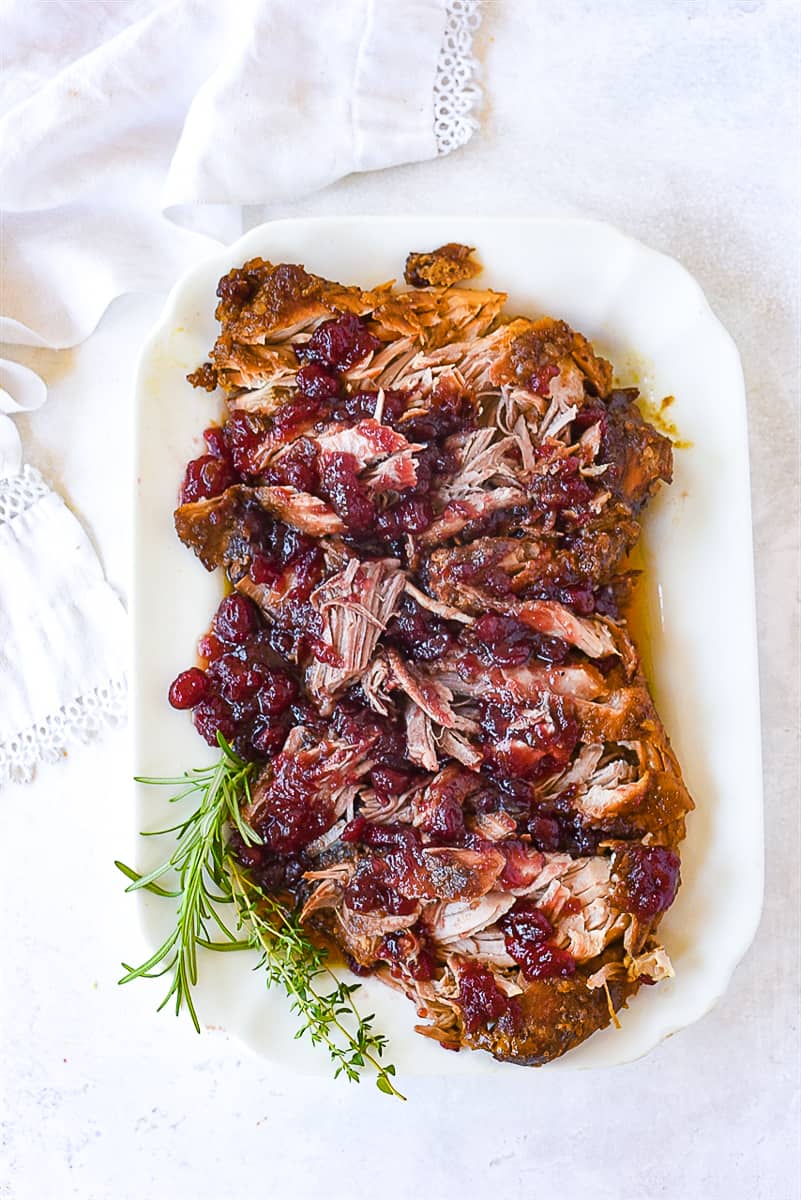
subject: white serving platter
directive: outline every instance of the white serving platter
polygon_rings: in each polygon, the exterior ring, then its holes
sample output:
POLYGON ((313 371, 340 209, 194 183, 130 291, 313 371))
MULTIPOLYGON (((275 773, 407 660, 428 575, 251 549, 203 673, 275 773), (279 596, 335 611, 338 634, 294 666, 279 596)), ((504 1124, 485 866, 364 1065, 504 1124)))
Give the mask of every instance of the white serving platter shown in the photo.
MULTIPOLYGON (((195 661, 195 647, 219 600, 222 586, 174 536, 172 515, 185 462, 202 451, 202 430, 219 412, 219 400, 191 388, 184 376, 204 360, 216 337, 215 290, 220 275, 251 257, 300 263, 315 273, 366 287, 402 275, 406 253, 456 241, 475 246, 484 271, 475 284, 509 292, 508 312, 560 316, 592 339, 616 365, 620 384, 634 383, 651 403, 673 394, 670 417, 686 447, 675 451, 675 479, 647 509, 644 538, 646 570, 641 607, 647 612, 648 648, 655 699, 696 802, 682 850, 682 888, 660 929, 675 966, 675 978, 641 991, 621 1015, 621 1028, 602 1031, 544 1071, 609 1066, 634 1059, 706 1013, 720 996, 755 933, 762 905, 763 865, 760 736, 746 411, 743 377, 737 349, 684 267, 605 224, 573 219, 395 218, 290 219, 260 226, 189 273, 175 286, 142 353, 137 382, 134 601, 134 755, 137 774, 174 775, 213 758, 186 715, 169 709, 165 694, 174 675, 195 661)), ((205 1024, 226 1029, 265 1057, 303 1073, 328 1074, 328 1057, 293 1037, 295 1027, 284 995, 268 991, 245 954, 203 955, 196 1003, 205 1024)), ((414 1012, 408 1000, 367 979, 362 1000, 388 1038, 398 1074, 511 1072, 481 1053, 448 1053, 413 1032, 414 1012)), ((167 839, 134 839, 133 832, 167 825, 160 789, 136 789, 128 860, 147 870, 168 851, 167 839)), ((146 939, 153 947, 163 938, 171 917, 166 902, 138 892, 146 939)))

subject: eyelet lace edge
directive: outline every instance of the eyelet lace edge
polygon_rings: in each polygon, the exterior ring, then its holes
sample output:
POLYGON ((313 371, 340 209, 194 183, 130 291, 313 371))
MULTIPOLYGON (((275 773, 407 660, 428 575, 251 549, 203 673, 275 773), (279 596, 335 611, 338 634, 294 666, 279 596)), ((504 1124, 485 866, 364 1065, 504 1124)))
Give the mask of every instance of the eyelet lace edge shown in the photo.
POLYGON ((472 113, 481 98, 481 89, 477 82, 479 65, 472 53, 473 37, 481 22, 481 0, 446 0, 446 26, 439 54, 434 89, 434 129, 438 155, 444 155, 465 144, 479 125, 472 113))

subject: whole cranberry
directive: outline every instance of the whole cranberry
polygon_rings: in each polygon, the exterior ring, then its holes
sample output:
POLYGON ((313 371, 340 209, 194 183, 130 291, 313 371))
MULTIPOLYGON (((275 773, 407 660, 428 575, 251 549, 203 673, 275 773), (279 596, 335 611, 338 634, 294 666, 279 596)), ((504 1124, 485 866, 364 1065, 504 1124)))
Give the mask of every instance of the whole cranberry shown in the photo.
POLYGON ((296 698, 298 689, 295 680, 285 672, 278 670, 274 670, 267 673, 258 692, 258 702, 260 711, 268 716, 276 716, 285 712, 296 698))
POLYGON ((216 497, 238 481, 238 477, 229 462, 210 454, 190 461, 187 465, 179 499, 183 504, 216 497))
POLYGON ((426 816, 422 826, 436 841, 451 841, 463 834, 465 829, 463 812, 460 802, 454 797, 444 796, 430 814, 426 816))
POLYGON ((216 746, 218 730, 229 742, 233 737, 236 731, 236 726, 232 715, 228 706, 222 697, 212 696, 198 704, 193 713, 193 720, 197 730, 209 745, 216 746))
POLYGON ((214 634, 210 633, 203 636, 198 643, 198 654, 210 663, 220 658, 225 652, 225 646, 214 634))
POLYGON ((208 680, 204 672, 198 668, 193 667, 180 673, 171 685, 168 694, 169 702, 173 708, 181 710, 193 708, 203 700, 209 691, 209 685, 208 680))
POLYGON ((376 524, 381 535, 388 539, 396 538, 403 533, 420 533, 428 529, 433 520, 433 513, 430 501, 427 497, 412 496, 401 500, 379 514, 376 524))
POLYGON ((337 398, 339 390, 338 382, 335 376, 318 363, 310 362, 303 365, 297 372, 297 386, 304 395, 315 400, 332 400, 337 398))
POLYGON ((338 371, 346 371, 364 358, 369 352, 373 352, 381 348, 381 343, 354 314, 345 313, 336 318, 323 322, 315 331, 306 345, 299 350, 303 358, 321 363, 338 371))
POLYGON ((628 852, 628 872, 624 885, 631 909, 642 921, 649 920, 670 907, 678 890, 680 875, 680 857, 674 850, 660 846, 646 847, 638 844, 631 847, 628 852))
POLYGON ((209 454, 220 459, 230 460, 230 452, 226 438, 223 429, 218 426, 212 426, 204 431, 204 439, 206 442, 209 454))
POLYGON ((264 681, 264 671, 257 665, 251 665, 231 654, 226 654, 215 663, 214 672, 220 680, 222 694, 229 702, 240 703, 249 699, 256 694, 264 681))
POLYGON ((268 721, 263 721, 255 724, 251 736, 251 742, 256 752, 263 757, 269 757, 279 751, 286 737, 286 728, 281 724, 273 724, 268 721))
POLYGON ((529 820, 527 828, 537 849, 541 851, 555 851, 559 849, 561 832, 558 819, 552 816, 539 814, 534 816, 529 820))
POLYGON ((280 569, 272 559, 260 554, 255 554, 251 561, 248 573, 251 581, 259 585, 263 584, 272 585, 280 576, 280 569))
POLYGON ((400 795, 409 788, 411 780, 410 772, 398 770, 382 765, 377 765, 370 772, 369 777, 374 790, 381 799, 387 799, 392 796, 400 795))
POLYGON ((246 641, 258 628, 258 620, 255 608, 249 600, 239 593, 234 592, 223 599, 214 618, 213 627, 218 636, 229 643, 240 644, 246 641))

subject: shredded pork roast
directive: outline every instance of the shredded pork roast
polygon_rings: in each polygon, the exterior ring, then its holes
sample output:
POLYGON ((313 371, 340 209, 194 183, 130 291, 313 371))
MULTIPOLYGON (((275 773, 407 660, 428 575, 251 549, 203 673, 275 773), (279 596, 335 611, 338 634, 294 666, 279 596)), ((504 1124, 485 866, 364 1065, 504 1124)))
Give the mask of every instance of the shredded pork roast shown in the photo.
POLYGON ((692 802, 652 701, 624 617, 634 578, 625 563, 639 536, 641 508, 671 473, 671 444, 641 417, 635 390, 613 387, 612 367, 561 320, 506 317, 501 293, 459 286, 480 270, 467 247, 450 244, 407 260, 408 289, 347 287, 310 274, 301 266, 252 260, 219 280, 218 341, 190 382, 225 394, 226 419, 206 433, 208 452, 188 465, 175 521, 178 534, 209 570, 221 568, 232 586, 200 647, 205 666, 171 694, 211 743, 219 729, 244 756, 261 764, 247 816, 263 843, 238 852, 261 886, 293 899, 310 929, 340 947, 352 969, 403 990, 417 1008, 419 1032, 450 1048, 485 1049, 500 1059, 541 1065, 605 1026, 640 986, 673 974, 656 930, 679 885, 679 845, 692 802))

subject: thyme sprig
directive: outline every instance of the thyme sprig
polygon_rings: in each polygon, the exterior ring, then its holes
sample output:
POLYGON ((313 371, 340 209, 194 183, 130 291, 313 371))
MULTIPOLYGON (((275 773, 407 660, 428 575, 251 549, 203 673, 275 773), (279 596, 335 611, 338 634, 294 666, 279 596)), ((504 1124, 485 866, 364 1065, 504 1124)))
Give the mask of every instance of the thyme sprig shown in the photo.
POLYGON ((229 859, 228 868, 233 892, 250 945, 261 952, 260 966, 264 968, 269 986, 277 984, 283 987, 302 1023, 296 1033, 296 1039, 307 1034, 313 1044, 325 1046, 335 1067, 334 1077, 344 1074, 350 1081, 359 1081, 362 1069, 368 1064, 375 1070, 377 1086, 383 1092, 404 1099, 392 1081, 396 1067, 379 1062, 387 1045, 387 1038, 373 1029, 374 1014, 361 1016, 352 998, 361 986, 339 980, 327 963, 327 951, 309 941, 295 913, 273 897, 262 892, 234 859, 229 859))
POLYGON ((185 1006, 198 1033, 201 1027, 191 992, 198 981, 198 947, 218 951, 257 949, 268 986, 279 985, 286 991, 301 1022, 295 1037, 308 1036, 312 1044, 325 1046, 335 1067, 334 1076, 359 1081, 366 1066, 375 1070, 377 1087, 383 1092, 404 1099, 393 1083, 394 1065, 381 1063, 387 1039, 373 1028, 374 1015, 361 1016, 353 998, 361 985, 340 981, 329 966, 327 951, 310 940, 293 909, 261 890, 230 851, 229 835, 234 828, 247 846, 261 841, 243 818, 242 809, 251 802, 250 779, 255 766, 238 757, 219 733, 221 756, 217 764, 172 778, 137 778, 137 783, 178 788, 170 804, 192 797, 198 802, 189 816, 177 824, 144 836, 178 835, 174 852, 154 870, 144 875, 118 861, 115 866, 131 881, 126 891, 144 889, 160 897, 177 901, 175 924, 160 946, 137 968, 123 962, 126 974, 118 981, 123 984, 138 978, 173 976, 159 1011, 174 997, 176 1014, 185 1006), (166 877, 176 879, 174 888, 162 886, 166 877), (230 917, 220 909, 231 904, 235 912, 230 917))

